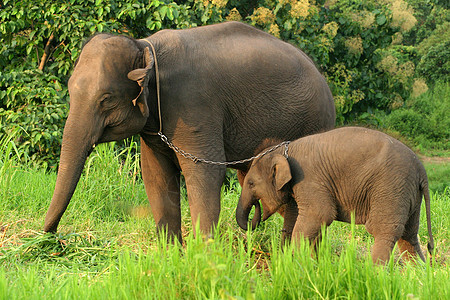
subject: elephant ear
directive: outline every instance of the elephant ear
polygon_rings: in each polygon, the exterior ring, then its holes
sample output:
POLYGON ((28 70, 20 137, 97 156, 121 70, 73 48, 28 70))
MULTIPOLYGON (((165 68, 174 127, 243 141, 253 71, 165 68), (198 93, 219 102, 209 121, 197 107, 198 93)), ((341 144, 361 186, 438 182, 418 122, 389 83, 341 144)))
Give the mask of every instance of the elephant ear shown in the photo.
POLYGON ((131 101, 135 107, 137 104, 143 116, 147 118, 149 115, 149 110, 148 105, 149 97, 148 84, 150 76, 154 63, 154 59, 150 53, 149 48, 146 47, 144 50, 144 56, 145 68, 141 68, 130 71, 127 76, 131 80, 136 81, 141 88, 140 92, 136 98, 131 101))
POLYGON ((283 156, 278 154, 275 154, 272 159, 272 173, 273 183, 275 187, 278 191, 282 189, 292 178, 290 167, 286 157, 283 156))

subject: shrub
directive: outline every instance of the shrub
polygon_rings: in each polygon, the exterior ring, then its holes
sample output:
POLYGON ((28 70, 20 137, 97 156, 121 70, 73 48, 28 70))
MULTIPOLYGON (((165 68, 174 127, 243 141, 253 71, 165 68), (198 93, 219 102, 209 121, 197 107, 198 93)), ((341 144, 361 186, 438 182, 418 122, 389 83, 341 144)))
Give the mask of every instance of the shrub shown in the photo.
POLYGON ((67 80, 75 59, 79 56, 83 40, 96 32, 113 32, 142 36, 170 25, 176 27, 187 27, 190 23, 186 23, 187 6, 155 0, 147 1, 129 0, 125 1, 81 0, 59 1, 45 1, 40 3, 30 0, 13 1, 5 0, 0 5, 0 138, 13 132, 17 132, 16 144, 35 162, 51 167, 55 167, 59 156, 63 129, 68 108, 67 80))
POLYGON ((426 78, 428 83, 432 84, 437 81, 441 81, 450 82, 450 39, 446 41, 438 44, 429 48, 428 52, 423 56, 418 65, 417 68, 418 73, 425 78, 426 78))
POLYGON ((432 39, 424 40, 433 29, 445 32, 448 11, 438 1, 422 3, 418 0, 366 1, 336 0, 261 0, 257 1, 217 0, 192 0, 182 1, 160 0, 95 0, 45 1, 38 4, 31 0, 10 1, 4 0, 0 6, 0 120, 1 124, 0 135, 8 134, 15 127, 22 128, 17 144, 33 159, 54 165, 59 154, 59 146, 67 110, 67 80, 74 62, 80 52, 82 41, 96 32, 112 32, 140 38, 165 28, 186 28, 232 20, 237 20, 250 23, 304 50, 315 62, 327 79, 335 98, 338 124, 343 124, 375 111, 389 111, 402 107, 412 92, 416 95, 428 88, 414 73, 416 69, 430 82, 438 79, 447 80, 449 59, 448 44, 434 44, 442 34, 436 34, 432 39), (414 42, 423 42, 419 50, 410 45, 414 42))
POLYGON ((59 78, 53 75, 44 73, 39 70, 21 70, 9 72, 4 74, 0 71, 0 115, 0 136, 7 136, 15 132, 17 136, 15 142, 21 152, 26 153, 30 160, 49 166, 55 166, 60 150, 60 143, 62 139, 62 129, 64 126, 68 110, 67 99, 68 97, 67 88, 61 83, 59 78))
POLYGON ((385 124, 389 129, 393 130, 410 139, 420 148, 441 150, 448 151, 450 148, 450 119, 448 113, 450 110, 450 84, 440 82, 435 85, 434 89, 428 91, 417 98, 409 100, 405 107, 394 111, 386 117, 385 124))

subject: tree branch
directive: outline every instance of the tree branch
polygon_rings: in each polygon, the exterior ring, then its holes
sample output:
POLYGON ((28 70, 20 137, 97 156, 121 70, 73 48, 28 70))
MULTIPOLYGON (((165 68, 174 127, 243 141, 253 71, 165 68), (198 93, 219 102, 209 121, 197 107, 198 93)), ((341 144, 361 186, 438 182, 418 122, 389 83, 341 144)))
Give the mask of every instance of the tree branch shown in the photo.
POLYGON ((48 60, 49 57, 51 44, 54 39, 54 34, 52 33, 49 38, 46 44, 44 49, 44 53, 42 57, 38 68, 39 70, 43 70, 45 65, 48 60))

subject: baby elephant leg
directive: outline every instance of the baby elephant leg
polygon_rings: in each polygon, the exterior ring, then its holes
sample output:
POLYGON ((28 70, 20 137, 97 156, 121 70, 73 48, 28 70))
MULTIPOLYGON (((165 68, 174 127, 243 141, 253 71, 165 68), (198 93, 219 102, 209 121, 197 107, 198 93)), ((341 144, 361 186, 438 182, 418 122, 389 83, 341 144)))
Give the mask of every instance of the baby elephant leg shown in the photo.
POLYGON ((405 226, 404 232, 402 236, 398 241, 398 245, 399 249, 402 254, 402 258, 409 260, 414 260, 418 255, 420 259, 425 262, 425 258, 423 253, 420 247, 420 244, 418 238, 418 234, 420 214, 420 209, 417 209, 408 220, 405 226))
POLYGON ((327 200, 313 200, 306 203, 298 203, 298 216, 293 230, 292 237, 293 241, 297 243, 303 238, 308 239, 315 249, 317 249, 317 242, 320 237, 322 224, 323 225, 329 226, 335 218, 336 214, 336 209, 332 202, 327 200))
MULTIPOLYGON (((388 262, 391 254, 396 242, 403 236, 405 229, 405 225, 408 221, 409 209, 408 205, 404 205, 402 199, 406 197, 403 195, 398 195, 395 197, 390 197, 389 202, 389 206, 383 205, 387 202, 386 198, 373 198, 371 203, 376 203, 370 212, 369 216, 365 225, 368 232, 373 235, 375 241, 372 250, 372 259, 375 264, 384 264, 388 262)), ((381 190, 380 195, 384 195, 389 193, 381 193, 385 190, 381 190)))
POLYGON ((378 222, 369 222, 369 224, 366 223, 366 230, 374 236, 374 244, 372 248, 372 257, 373 263, 380 264, 385 264, 389 259, 395 244, 402 234, 404 230, 404 225, 402 225, 403 222, 388 223, 378 222))
POLYGON ((298 212, 297 203, 293 200, 284 205, 283 208, 283 212, 284 222, 282 232, 282 245, 284 246, 285 243, 290 241, 291 239, 292 233, 297 220, 298 214, 298 212))
POLYGON ((375 241, 373 246, 372 249, 372 259, 374 264, 384 264, 389 260, 390 256, 391 253, 394 247, 396 240, 392 237, 375 237, 375 241))
POLYGON ((294 227, 292 234, 292 239, 293 243, 298 245, 302 239, 307 239, 314 248, 314 249, 318 248, 316 244, 319 238, 321 230, 321 227, 323 223, 316 219, 306 219, 299 216, 298 217, 294 227))

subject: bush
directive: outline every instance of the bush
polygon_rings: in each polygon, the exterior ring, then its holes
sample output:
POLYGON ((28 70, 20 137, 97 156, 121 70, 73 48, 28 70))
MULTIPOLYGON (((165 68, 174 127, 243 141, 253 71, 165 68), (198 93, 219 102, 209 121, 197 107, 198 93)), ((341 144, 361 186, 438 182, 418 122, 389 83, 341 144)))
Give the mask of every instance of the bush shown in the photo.
POLYGON ((75 60, 79 55, 83 40, 96 32, 108 32, 125 33, 129 35, 147 35, 164 27, 173 26, 187 27, 186 19, 187 7, 156 0, 150 1, 129 0, 125 1, 81 0, 59 1, 45 1, 38 4, 31 0, 11 1, 7 0, 0 4, 0 137, 13 133, 17 134, 16 144, 24 151, 31 160, 52 168, 56 166, 59 155, 63 129, 68 110, 67 80, 75 60))
POLYGON ((27 154, 28 158, 35 162, 38 162, 47 166, 56 166, 56 160, 59 156, 62 137, 62 129, 64 126, 67 115, 68 108, 67 101, 68 95, 67 88, 61 83, 59 78, 50 74, 46 74, 39 70, 24 70, 20 71, 14 71, 4 74, 0 72, 0 116, 0 136, 7 136, 15 133, 17 136, 15 143, 22 152, 27 154))
POLYGON ((450 82, 450 40, 443 42, 431 47, 428 51, 422 58, 420 62, 417 67, 417 72, 426 79, 429 84, 432 84, 437 81, 441 81, 450 82))
MULTIPOLYGON (((160 0, 95 0, 45 1, 38 4, 33 0, 3 1, 0 5, 0 119, 1 124, 0 135, 7 134, 16 128, 21 128, 18 143, 32 159, 54 165, 59 155, 59 146, 67 110, 68 97, 66 83, 74 62, 79 55, 83 41, 97 31, 124 34, 138 38, 145 37, 163 28, 186 28, 232 20, 250 23, 304 50, 316 63, 327 79, 335 99, 338 124, 343 124, 374 111, 390 111, 402 106, 414 90, 413 86, 419 79, 414 77, 416 65, 420 60, 421 51, 433 45, 421 61, 420 72, 430 80, 448 78, 448 44, 436 45, 432 40, 422 41, 435 28, 445 31, 446 11, 439 2, 423 2, 416 0, 409 0, 416 11, 403 0, 389 1, 262 0, 257 1, 217 0, 192 0, 182 1, 160 0), (424 42, 419 50, 410 45, 413 41, 424 42), (407 45, 402 44, 402 36, 407 37, 407 45)), ((419 90, 423 91, 427 88, 423 82, 419 90)))
POLYGON ((415 99, 408 101, 406 106, 400 109, 394 111, 386 117, 385 124, 389 129, 399 132, 401 135, 410 139, 420 148, 448 151, 450 148, 450 118, 448 114, 450 110, 450 84, 440 82, 435 85, 434 89, 427 92, 415 99))

